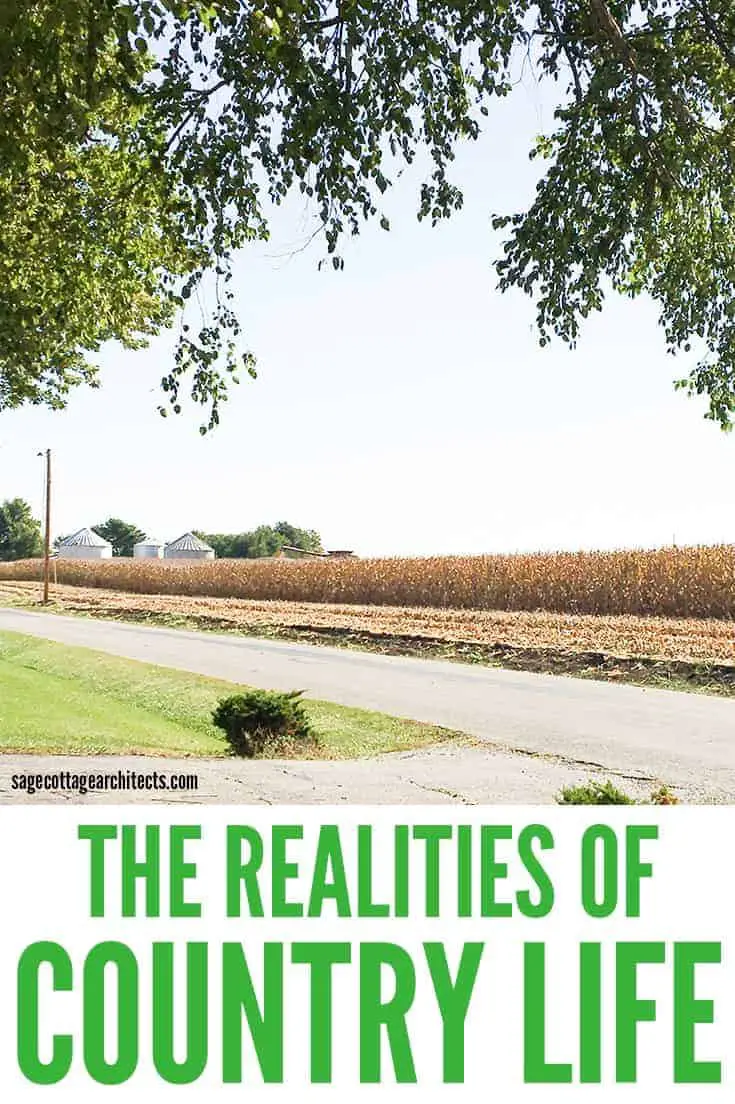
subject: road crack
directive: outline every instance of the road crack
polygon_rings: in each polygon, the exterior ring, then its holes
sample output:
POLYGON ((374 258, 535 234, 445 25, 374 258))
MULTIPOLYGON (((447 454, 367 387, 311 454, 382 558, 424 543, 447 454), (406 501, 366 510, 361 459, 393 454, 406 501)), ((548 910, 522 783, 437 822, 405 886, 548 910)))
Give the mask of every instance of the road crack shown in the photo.
POLYGON ((521 757, 553 763, 572 768, 582 768, 594 771, 628 781, 650 784, 665 784, 665 780, 659 777, 645 773, 637 773, 608 766, 602 763, 592 760, 581 759, 555 752, 545 752, 539 750, 482 741, 483 745, 498 753, 516 755, 521 757))
POLYGON ((479 803, 470 799, 461 793, 437 786, 433 786, 418 782, 414 779, 409 778, 405 780, 410 784, 418 788, 427 792, 433 792, 441 794, 459 803, 467 805, 477 805, 479 803))

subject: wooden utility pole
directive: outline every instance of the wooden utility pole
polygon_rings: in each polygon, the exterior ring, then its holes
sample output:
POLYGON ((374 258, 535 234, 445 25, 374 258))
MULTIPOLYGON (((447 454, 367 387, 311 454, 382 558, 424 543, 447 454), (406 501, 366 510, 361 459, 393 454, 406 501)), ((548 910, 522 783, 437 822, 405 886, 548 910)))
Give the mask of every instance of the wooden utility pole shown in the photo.
POLYGON ((46 449, 46 495, 45 518, 45 538, 44 561, 44 580, 43 601, 45 605, 49 603, 50 550, 51 493, 51 449, 46 449))

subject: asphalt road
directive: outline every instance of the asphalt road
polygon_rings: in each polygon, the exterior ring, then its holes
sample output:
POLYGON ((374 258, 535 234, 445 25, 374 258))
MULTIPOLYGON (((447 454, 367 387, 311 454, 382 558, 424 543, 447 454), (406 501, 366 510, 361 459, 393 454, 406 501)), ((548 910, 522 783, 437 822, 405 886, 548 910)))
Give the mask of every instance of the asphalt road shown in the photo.
MULTIPOLYGON (((169 629, 0 609, 0 627, 259 687, 305 690, 308 696, 440 724, 472 734, 482 740, 482 747, 387 757, 358 763, 213 764, 209 800, 226 800, 239 793, 239 800, 392 801, 446 800, 532 802, 551 800, 559 785, 593 776, 612 777, 631 792, 649 789, 649 781, 671 784, 685 800, 735 802, 735 702, 721 698, 443 662, 169 629), (222 791, 217 788, 217 770, 222 773, 222 791)), ((5 757, 0 766, 0 800, 8 800, 7 775, 17 757, 5 757)))

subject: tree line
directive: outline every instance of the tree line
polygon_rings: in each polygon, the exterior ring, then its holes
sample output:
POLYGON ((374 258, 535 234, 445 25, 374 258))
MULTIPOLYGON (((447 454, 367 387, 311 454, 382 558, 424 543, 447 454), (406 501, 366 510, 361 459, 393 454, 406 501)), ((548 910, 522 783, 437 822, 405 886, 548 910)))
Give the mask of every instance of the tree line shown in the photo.
MULTIPOLYGON (((283 520, 271 525, 262 525, 253 530, 236 533, 207 533, 196 529, 194 533, 210 545, 218 558, 256 558, 275 555, 285 546, 317 553, 323 551, 320 535, 314 530, 302 529, 283 520)), ((41 522, 34 517, 31 506, 21 498, 13 498, 0 503, 0 560, 15 560, 39 557, 43 552, 43 539, 41 522)), ((132 557, 135 544, 143 540, 147 534, 135 524, 119 518, 112 517, 92 526, 93 530, 112 544, 113 556, 132 557)), ((57 548, 66 537, 61 536, 53 542, 57 548)))
POLYGON ((296 548, 310 552, 323 552, 321 537, 316 531, 298 528, 285 521, 281 521, 273 525, 261 525, 254 530, 238 533, 207 533, 195 530, 195 535, 206 541, 214 550, 217 558, 257 558, 276 555, 285 546, 296 548))

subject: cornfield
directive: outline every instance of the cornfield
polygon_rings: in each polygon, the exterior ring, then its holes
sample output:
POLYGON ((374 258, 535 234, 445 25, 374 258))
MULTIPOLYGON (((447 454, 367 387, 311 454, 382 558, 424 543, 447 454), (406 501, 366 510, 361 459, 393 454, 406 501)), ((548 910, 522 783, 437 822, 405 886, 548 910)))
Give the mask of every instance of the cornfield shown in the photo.
MULTIPOLYGON (((721 618, 735 618, 735 545, 636 551, 376 559, 170 561, 116 559, 105 561, 58 560, 55 565, 57 582, 77 586, 109 588, 131 593, 183 595, 348 604, 466 609, 721 618)), ((0 563, 0 580, 39 580, 43 565, 37 560, 0 563)))

